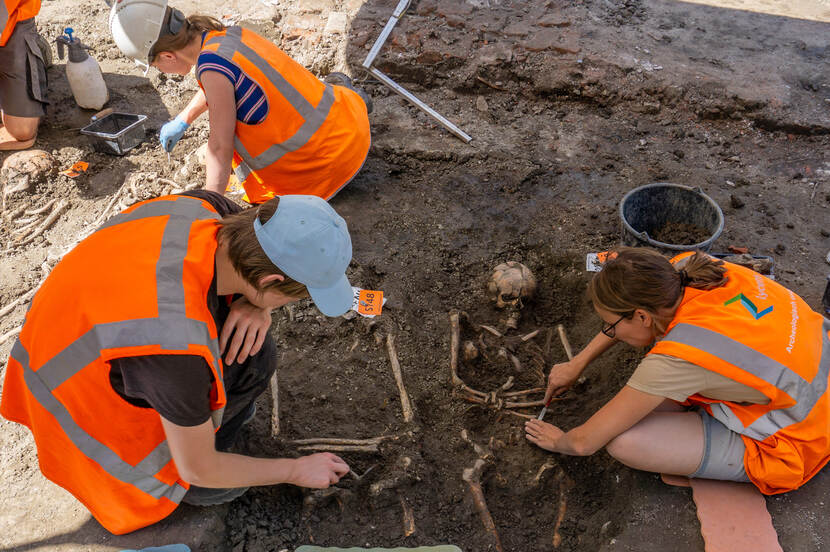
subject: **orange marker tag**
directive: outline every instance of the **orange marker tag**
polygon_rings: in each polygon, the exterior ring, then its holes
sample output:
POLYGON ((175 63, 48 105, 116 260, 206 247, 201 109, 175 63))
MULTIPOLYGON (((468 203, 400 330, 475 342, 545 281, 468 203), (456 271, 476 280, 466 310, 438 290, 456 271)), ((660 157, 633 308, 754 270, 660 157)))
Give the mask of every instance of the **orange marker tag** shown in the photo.
POLYGON ((603 264, 611 258, 616 258, 616 253, 612 251, 601 251, 603 252, 588 253, 586 257, 586 270, 590 272, 599 272, 602 268, 603 264))
POLYGON ((88 163, 83 161, 78 161, 72 165, 69 169, 65 170, 60 173, 71 178, 74 178, 85 172, 88 168, 88 163))
POLYGON ((383 302, 383 291, 369 290, 360 290, 358 298, 358 305, 357 312, 362 315, 380 315, 382 310, 383 302))

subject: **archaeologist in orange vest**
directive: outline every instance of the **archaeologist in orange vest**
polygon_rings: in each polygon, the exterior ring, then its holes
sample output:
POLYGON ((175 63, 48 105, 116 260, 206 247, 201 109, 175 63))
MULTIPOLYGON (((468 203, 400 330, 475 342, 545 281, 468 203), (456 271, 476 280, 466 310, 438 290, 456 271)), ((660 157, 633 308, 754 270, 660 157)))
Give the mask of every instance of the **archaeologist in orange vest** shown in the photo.
POLYGON ((34 144, 40 120, 45 114, 47 80, 46 71, 46 60, 41 49, 43 40, 37 32, 35 17, 40 12, 41 0, 0 0, 0 111, 2 111, 2 125, 0 125, 0 150, 21 150, 29 148, 34 144))
POLYGON ((776 282, 745 267, 719 261, 703 253, 684 253, 670 261, 650 248, 620 248, 589 284, 588 294, 602 322, 602 330, 572 361, 554 366, 548 379, 547 398, 569 387, 591 361, 620 340, 635 347, 652 347, 619 393, 583 424, 566 431, 543 421, 531 420, 526 423, 526 438, 546 450, 571 455, 590 455, 604 447, 612 456, 630 467, 647 471, 703 478, 751 482, 767 495, 798 489, 830 460, 830 398, 827 391, 830 368, 830 322, 812 310, 800 297, 776 282))
POLYGON ((145 67, 150 65, 165 73, 186 75, 195 67, 195 76, 201 88, 181 113, 161 128, 160 139, 163 148, 169 152, 196 118, 208 110, 210 127, 206 158, 206 189, 225 194, 231 169, 245 190, 247 202, 258 203, 283 194, 309 194, 329 199, 351 180, 362 166, 370 146, 369 112, 371 104, 368 95, 352 87, 350 79, 341 73, 332 73, 324 84, 270 41, 252 31, 235 26, 226 27, 214 18, 202 16, 185 17, 179 10, 168 7, 166 0, 120 0, 111 8, 110 25, 114 40, 123 53, 145 67))
POLYGON ((7 365, 0 410, 5 418, 28 426, 33 434, 42 473, 79 499, 105 528, 116 534, 125 534, 163 519, 182 502, 198 505, 218 504, 239 497, 249 486, 288 483, 303 487, 326 488, 350 470, 342 459, 328 452, 295 458, 257 458, 234 453, 231 448, 242 427, 255 414, 255 399, 267 386, 276 366, 276 346, 269 332, 272 309, 309 296, 325 316, 340 316, 352 307, 353 291, 344 272, 351 259, 351 241, 345 221, 320 197, 297 195, 283 196, 244 211, 216 192, 201 190, 140 202, 113 218, 79 244, 56 265, 33 299, 7 365))

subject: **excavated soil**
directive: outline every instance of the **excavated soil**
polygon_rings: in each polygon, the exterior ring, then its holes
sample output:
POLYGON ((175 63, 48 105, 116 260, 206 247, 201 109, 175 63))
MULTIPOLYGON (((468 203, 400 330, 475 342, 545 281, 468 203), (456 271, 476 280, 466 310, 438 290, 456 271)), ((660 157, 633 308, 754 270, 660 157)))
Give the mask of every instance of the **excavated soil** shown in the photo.
POLYGON ((705 230, 705 229, 693 224, 677 222, 671 222, 656 230, 653 239, 664 243, 678 245, 692 245, 700 243, 711 237, 712 233, 705 230))
MULTIPOLYGON (((560 550, 599 550, 622 532, 639 492, 657 476, 629 471, 602 452, 586 459, 551 455, 525 442, 522 419, 496 407, 465 402, 450 386, 450 311, 462 311, 462 340, 485 343, 479 360, 461 362, 458 373, 468 385, 483 392, 495 391, 513 377, 512 391, 539 387, 538 357, 548 366, 566 358, 554 328, 563 323, 575 350, 587 344, 600 325, 585 297, 585 254, 619 244, 618 200, 629 190, 658 180, 700 187, 724 210, 727 226, 712 251, 735 245, 774 259, 776 277, 818 309, 823 288, 830 234, 828 30, 829 10, 755 12, 752 1, 726 7, 646 0, 527 3, 509 0, 415 0, 374 65, 474 136, 466 145, 359 68, 396 1, 228 2, 217 14, 215 4, 192 0, 180 4, 186 13, 206 12, 258 30, 319 75, 346 70, 374 96, 373 147, 362 171, 331 203, 347 219, 355 245, 350 280, 363 288, 383 290, 388 300, 380 318, 325 318, 309 303, 275 312, 273 332, 279 343, 279 434, 272 435, 271 395, 260 398, 258 418, 246 429, 242 449, 259 456, 297 456, 293 440, 317 437, 364 438, 391 436, 374 452, 342 454, 361 479, 346 477, 329 496, 285 486, 253 489, 232 504, 199 512, 184 506, 163 527, 193 522, 190 545, 201 550, 278 551, 310 543, 347 546, 407 546, 454 543, 466 551, 496 550, 477 514, 462 474, 479 456, 462 435, 493 450, 480 480, 505 551, 553 550, 554 532, 561 536, 560 550), (484 290, 490 269, 507 259, 522 262, 536 274, 539 293, 522 307, 519 327, 500 338, 480 329, 481 323, 505 331, 505 313, 493 307, 484 290), (385 345, 393 334, 406 388, 414 406, 414 420, 405 422, 385 345), (416 530, 406 537, 402 512, 411 510, 416 530), (539 329, 527 343, 514 339, 539 329)), ((124 204, 201 184, 205 174, 194 152, 207 138, 207 120, 196 122, 168 159, 157 143, 157 130, 198 90, 194 78, 141 73, 121 57, 106 33, 106 6, 90 0, 45 1, 38 25, 49 40, 70 24, 101 63, 115 110, 148 115, 146 142, 121 158, 95 152, 77 132, 93 114, 75 107, 60 63, 49 70, 51 107, 36 145, 52 154, 60 171, 83 159, 90 169, 75 179, 53 174, 4 199, 0 228, 0 306, 9 304, 39 283, 45 270, 113 204, 124 204), (28 244, 16 246, 12 216, 57 198, 69 204, 56 223, 28 244)), ((82 507, 40 477, 29 432, 5 421, 0 424, 0 472, 4 488, 1 542, 9 549, 109 550, 130 540, 108 541, 82 507)), ((595 362, 573 388, 550 408, 546 419, 568 430, 588 418, 624 384, 643 352, 620 346, 595 362)), ((0 336, 22 323, 26 301, 0 319, 0 336)), ((802 528, 778 527, 784 549, 803 541, 802 528)), ((703 549, 699 534, 680 531, 682 550, 703 549)), ((3 368, 13 339, 0 343, 3 368)), ((680 518, 693 527, 693 510, 682 510, 680 518)), ((519 411, 536 415, 536 406, 519 411)))

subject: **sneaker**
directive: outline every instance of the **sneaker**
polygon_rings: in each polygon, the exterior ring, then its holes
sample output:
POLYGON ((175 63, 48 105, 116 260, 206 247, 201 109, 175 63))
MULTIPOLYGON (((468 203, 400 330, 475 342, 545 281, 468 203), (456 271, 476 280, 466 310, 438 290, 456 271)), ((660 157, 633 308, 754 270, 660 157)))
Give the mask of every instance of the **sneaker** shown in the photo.
POLYGON ((351 90, 358 94, 364 102, 367 109, 367 113, 372 113, 373 109, 373 103, 371 97, 363 89, 355 87, 352 82, 352 79, 347 75, 341 72, 331 72, 324 78, 324 82, 338 86, 342 86, 351 90))

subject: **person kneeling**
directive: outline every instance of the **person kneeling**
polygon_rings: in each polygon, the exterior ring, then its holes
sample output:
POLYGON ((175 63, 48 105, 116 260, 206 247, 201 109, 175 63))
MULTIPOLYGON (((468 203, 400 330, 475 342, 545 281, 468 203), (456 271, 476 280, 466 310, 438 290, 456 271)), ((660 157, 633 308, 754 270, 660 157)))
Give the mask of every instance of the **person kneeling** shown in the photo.
POLYGON ((340 316, 352 306, 353 291, 345 274, 353 250, 345 221, 322 199, 312 196, 284 196, 245 211, 215 192, 201 190, 141 202, 112 218, 60 260, 35 295, 8 362, 0 410, 5 418, 25 425, 33 432, 42 474, 77 497, 103 526, 116 535, 132 531, 166 518, 182 501, 203 506, 231 500, 251 486, 283 483, 325 489, 350 470, 343 460, 328 452, 296 458, 256 458, 230 452, 241 427, 254 415, 254 401, 266 387, 276 367, 276 346, 269 334, 271 310, 309 295, 325 316, 340 316))
POLYGON ((751 482, 767 495, 798 489, 830 460, 830 397, 827 392, 830 375, 830 323, 789 289, 745 267, 719 261, 701 252, 680 254, 670 261, 655 251, 644 248, 622 248, 613 253, 589 284, 588 294, 603 325, 596 337, 571 362, 554 365, 549 377, 546 399, 568 388, 592 360, 619 341, 638 347, 653 346, 623 389, 585 423, 566 432, 553 425, 534 419, 526 423, 526 439, 547 450, 570 455, 590 455, 603 447, 620 462, 637 469, 692 477, 751 482))

